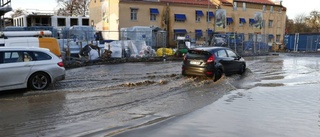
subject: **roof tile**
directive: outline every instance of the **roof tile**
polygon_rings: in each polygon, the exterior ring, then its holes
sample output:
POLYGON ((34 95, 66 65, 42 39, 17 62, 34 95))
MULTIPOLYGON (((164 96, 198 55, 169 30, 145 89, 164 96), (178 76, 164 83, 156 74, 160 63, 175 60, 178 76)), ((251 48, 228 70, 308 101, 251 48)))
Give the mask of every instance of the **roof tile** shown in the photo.
POLYGON ((210 0, 159 0, 162 2, 174 3, 187 4, 202 5, 208 5, 208 4, 212 6, 213 5, 211 1, 210 3, 210 0))
POLYGON ((269 0, 236 0, 239 2, 244 2, 253 3, 266 4, 275 5, 275 3, 269 0))

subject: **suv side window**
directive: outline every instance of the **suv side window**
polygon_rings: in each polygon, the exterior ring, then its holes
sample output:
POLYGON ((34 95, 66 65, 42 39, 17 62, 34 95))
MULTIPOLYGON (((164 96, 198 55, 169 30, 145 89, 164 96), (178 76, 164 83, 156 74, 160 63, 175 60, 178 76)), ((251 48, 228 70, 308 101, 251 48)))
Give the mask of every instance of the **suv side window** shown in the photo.
POLYGON ((9 63, 22 62, 22 54, 24 53, 17 51, 5 51, 4 53, 3 51, 4 60, 3 58, 3 63, 9 63))
POLYGON ((50 60, 53 58, 51 56, 45 53, 41 52, 33 52, 34 56, 35 56, 36 60, 40 61, 45 60, 50 60))
POLYGON ((228 57, 226 51, 224 49, 220 49, 222 50, 218 50, 216 53, 216 56, 219 57, 228 57))
POLYGON ((24 62, 28 62, 33 60, 33 59, 28 52, 18 51, 3 51, 5 52, 0 52, 0 63, 9 63, 24 62))
POLYGON ((4 63, 4 52, 0 52, 0 64, 4 63))
POLYGON ((228 56, 234 58, 238 58, 238 55, 232 51, 231 50, 227 50, 228 56))

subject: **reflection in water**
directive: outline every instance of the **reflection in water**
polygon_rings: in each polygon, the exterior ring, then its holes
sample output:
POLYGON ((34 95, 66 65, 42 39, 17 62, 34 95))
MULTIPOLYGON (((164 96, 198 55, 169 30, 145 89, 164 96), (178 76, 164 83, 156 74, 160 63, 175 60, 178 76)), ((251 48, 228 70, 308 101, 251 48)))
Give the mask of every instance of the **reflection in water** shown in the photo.
POLYGON ((30 94, 39 94, 32 96, 30 95, 19 98, 13 98, 10 100, 0 100, 0 104, 5 101, 6 106, 0 106, 0 121, 1 125, 0 129, 5 129, 5 133, 0 130, 0 136, 21 135, 28 136, 28 134, 33 133, 32 137, 35 133, 39 134, 36 136, 44 136, 41 131, 46 131, 54 128, 56 124, 60 122, 63 117, 62 103, 65 101, 65 97, 64 93, 58 93, 39 95, 41 93, 34 91, 29 92, 35 92, 30 94))
POLYGON ((284 86, 284 84, 282 83, 259 83, 255 84, 255 86, 266 87, 277 87, 284 86))
POLYGON ((248 60, 248 67, 252 70, 252 74, 240 79, 233 81, 233 76, 227 79, 238 88, 243 88, 231 92, 212 104, 189 114, 151 127, 147 127, 142 129, 122 135, 131 137, 146 136, 160 137, 165 136, 201 136, 205 137, 209 136, 216 137, 283 137, 318 137, 320 134, 320 110, 319 106, 320 102, 319 79, 320 74, 318 65, 318 61, 315 61, 316 58, 292 58, 278 56, 280 57, 272 57, 268 59, 262 59, 265 57, 257 57, 248 60), (304 83, 302 85, 296 83, 298 82, 304 83))
POLYGON ((206 137, 255 137, 302 137, 306 136, 311 137, 316 137, 320 135, 319 124, 319 110, 318 106, 320 102, 319 97, 320 94, 314 86, 297 86, 295 87, 278 87, 274 88, 266 87, 258 87, 248 90, 238 90, 234 91, 229 94, 224 96, 220 99, 212 104, 189 114, 154 126, 144 128, 131 132, 120 135, 119 136, 141 137, 154 136, 152 137, 175 136, 186 136, 191 137, 195 136, 206 137), (300 92, 304 90, 309 92, 300 92))

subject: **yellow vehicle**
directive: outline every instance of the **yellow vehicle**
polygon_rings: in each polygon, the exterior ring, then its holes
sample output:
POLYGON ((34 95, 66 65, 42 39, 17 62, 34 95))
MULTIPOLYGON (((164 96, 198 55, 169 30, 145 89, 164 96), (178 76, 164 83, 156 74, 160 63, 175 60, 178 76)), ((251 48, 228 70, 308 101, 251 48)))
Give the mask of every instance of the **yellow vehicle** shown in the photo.
POLYGON ((9 47, 35 47, 46 48, 59 57, 61 57, 61 52, 59 44, 57 39, 56 38, 48 37, 2 37, 4 38, 0 38, 0 46, 9 47))

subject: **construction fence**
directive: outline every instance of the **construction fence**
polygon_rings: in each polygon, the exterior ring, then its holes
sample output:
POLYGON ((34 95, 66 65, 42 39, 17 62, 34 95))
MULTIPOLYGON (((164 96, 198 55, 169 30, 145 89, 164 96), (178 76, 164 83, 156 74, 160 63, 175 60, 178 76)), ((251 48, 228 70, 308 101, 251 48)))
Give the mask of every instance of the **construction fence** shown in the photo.
POLYGON ((188 47, 193 48, 211 46, 229 47, 235 51, 239 54, 243 56, 258 55, 264 55, 269 53, 273 42, 275 38, 267 34, 256 34, 230 33, 216 34, 204 32, 200 33, 199 32, 177 33, 170 33, 168 38, 168 32, 160 30, 132 31, 125 30, 119 31, 106 31, 96 32, 91 30, 85 31, 72 30, 68 31, 64 31, 60 38, 69 40, 61 41, 66 45, 65 43, 70 43, 72 44, 67 44, 73 53, 77 53, 85 45, 90 43, 96 45, 101 48, 105 48, 105 43, 110 43, 118 41, 144 41, 146 45, 150 47, 156 51, 157 49, 162 48, 177 48, 178 39, 177 38, 178 36, 185 37, 184 41, 190 43, 188 47), (81 47, 79 42, 82 42, 81 47))
POLYGON ((302 34, 297 33, 295 34, 289 34, 285 36, 284 40, 285 46, 285 50, 293 52, 315 52, 319 51, 320 47, 320 33, 302 34))

